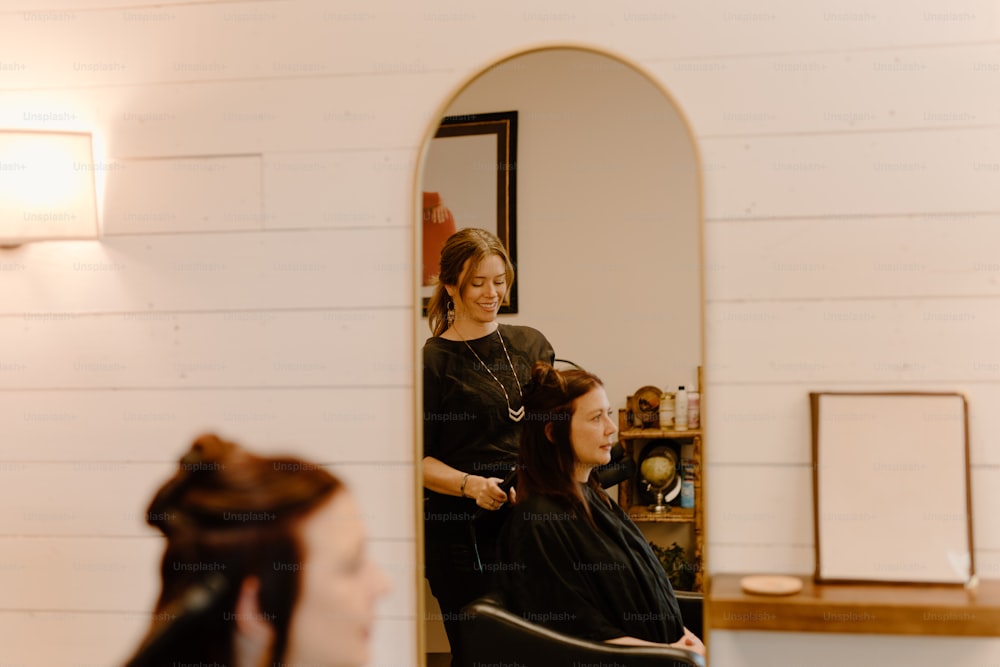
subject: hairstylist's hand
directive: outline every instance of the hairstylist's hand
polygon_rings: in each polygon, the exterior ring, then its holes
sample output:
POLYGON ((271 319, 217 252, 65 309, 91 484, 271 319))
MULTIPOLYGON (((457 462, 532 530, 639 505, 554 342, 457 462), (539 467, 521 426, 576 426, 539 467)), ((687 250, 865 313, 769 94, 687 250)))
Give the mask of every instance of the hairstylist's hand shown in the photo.
POLYGON ((477 506, 487 510, 494 511, 500 508, 507 500, 507 494, 500 489, 499 484, 503 482, 502 478, 491 477, 487 478, 475 476, 470 478, 467 484, 467 489, 472 488, 468 492, 476 501, 477 506))

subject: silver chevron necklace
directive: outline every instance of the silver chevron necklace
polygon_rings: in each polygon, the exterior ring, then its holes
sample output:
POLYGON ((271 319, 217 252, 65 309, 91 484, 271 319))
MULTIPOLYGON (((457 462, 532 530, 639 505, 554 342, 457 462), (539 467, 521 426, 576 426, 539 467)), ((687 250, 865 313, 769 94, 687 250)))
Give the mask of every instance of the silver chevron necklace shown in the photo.
POLYGON ((499 338, 512 372, 514 378, 517 385, 522 405, 516 410, 512 409, 508 393, 503 384, 487 365, 483 361, 466 339, 462 336, 457 327, 453 328, 480 364, 500 387, 505 397, 508 409, 508 416, 514 422, 519 422, 523 419, 525 412, 523 402, 523 390, 518 379, 509 354, 498 326, 496 332, 499 338))

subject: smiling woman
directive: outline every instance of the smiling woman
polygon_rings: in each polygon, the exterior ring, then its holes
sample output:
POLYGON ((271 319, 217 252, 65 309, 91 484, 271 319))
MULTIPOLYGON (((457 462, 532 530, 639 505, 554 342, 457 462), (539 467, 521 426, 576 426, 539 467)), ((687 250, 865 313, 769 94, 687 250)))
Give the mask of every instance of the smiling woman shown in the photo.
MULTIPOLYGON (((460 616, 454 604, 436 607, 435 577, 454 578, 454 558, 483 567, 483 535, 494 535, 502 516, 494 508, 510 504, 501 484, 516 454, 522 393, 531 364, 557 356, 581 364, 602 376, 613 416, 637 386, 690 385, 702 358, 701 219, 700 169, 693 136, 676 104, 642 72, 614 57, 580 48, 547 48, 520 54, 494 65, 469 82, 442 111, 442 117, 479 117, 500 111, 517 113, 516 196, 518 313, 494 315, 493 307, 509 295, 514 275, 502 268, 505 252, 487 252, 447 277, 442 266, 441 294, 452 299, 458 329, 446 335, 448 308, 428 308, 428 320, 419 322, 417 344, 423 356, 422 468, 420 481, 429 500, 420 519, 425 528, 425 570, 435 596, 423 595, 427 653, 448 653, 452 648, 441 629, 460 616), (502 457, 450 458, 450 470, 439 468, 441 431, 468 431, 455 442, 487 438, 487 424, 471 406, 488 399, 496 419, 506 422, 502 457), (438 553, 438 528, 425 519, 451 516, 455 553, 438 553), (442 373, 442 357, 463 355, 467 375, 442 373), (470 398, 442 408, 441 389, 469 391, 470 398)), ((420 211, 425 190, 441 192, 446 204, 462 194, 461 185, 439 182, 437 124, 429 128, 415 194, 420 211)), ((470 225, 455 207, 451 209, 459 232, 470 225)), ((663 526, 641 526, 654 541, 663 526)))
POLYGON ((423 485, 427 492, 424 512, 426 577, 441 608, 454 661, 458 665, 463 627, 461 608, 494 588, 495 538, 507 514, 508 492, 501 486, 512 471, 518 448, 521 422, 524 416, 523 388, 532 364, 540 360, 553 361, 553 350, 543 335, 530 327, 500 325, 496 317, 514 278, 513 267, 500 240, 485 229, 465 228, 449 237, 441 252, 439 281, 428 306, 429 324, 434 335, 423 348, 424 430, 423 485))

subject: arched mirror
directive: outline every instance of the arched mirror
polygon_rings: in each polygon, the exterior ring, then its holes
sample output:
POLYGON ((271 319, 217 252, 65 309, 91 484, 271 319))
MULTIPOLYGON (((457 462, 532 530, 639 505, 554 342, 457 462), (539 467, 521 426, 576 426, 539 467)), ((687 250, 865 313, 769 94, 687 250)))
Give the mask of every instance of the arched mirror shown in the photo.
MULTIPOLYGON (((551 343, 556 357, 582 366, 603 378, 615 418, 636 390, 648 386, 671 389, 696 383, 703 357, 703 328, 700 165, 692 131, 668 93, 635 67, 609 55, 581 48, 546 48, 515 55, 482 72, 459 91, 428 135, 417 180, 418 206, 439 207, 432 215, 458 228, 474 226, 503 231, 504 218, 493 197, 508 198, 509 249, 516 262, 517 313, 499 315, 501 323, 526 325, 541 331, 551 343), (461 158, 483 167, 483 192, 472 206, 482 213, 465 213, 466 185, 447 176, 464 171, 448 162, 464 151, 450 138, 437 134, 444 117, 451 123, 501 118, 516 111, 516 126, 508 138, 515 158, 509 169, 510 193, 497 178, 497 138, 491 129, 470 132, 463 144, 483 157, 461 158)), ((666 550, 675 542, 690 556, 694 545, 682 522, 652 521, 638 524, 649 539, 666 550)), ((435 599, 422 580, 426 653, 447 653, 448 645, 435 599)), ((431 333, 425 316, 417 324, 417 356, 431 333)), ((440 243, 417 222, 417 243, 440 243)), ((424 283, 428 269, 418 269, 417 284, 424 283)), ((446 664, 436 655, 427 664, 446 664)))

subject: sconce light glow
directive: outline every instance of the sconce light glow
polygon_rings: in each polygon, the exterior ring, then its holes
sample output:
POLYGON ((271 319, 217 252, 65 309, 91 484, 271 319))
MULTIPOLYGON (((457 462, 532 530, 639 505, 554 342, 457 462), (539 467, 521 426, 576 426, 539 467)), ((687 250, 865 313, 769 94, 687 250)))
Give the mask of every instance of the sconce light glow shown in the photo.
POLYGON ((30 131, 0 131, 0 246, 11 246, 34 241, 98 238, 98 229, 92 136, 88 133, 30 131))

